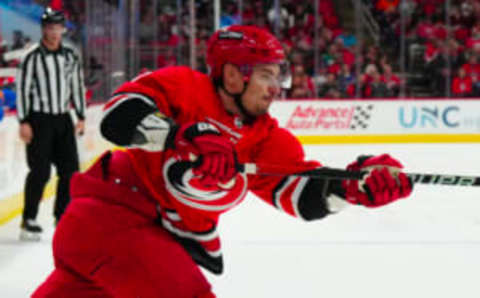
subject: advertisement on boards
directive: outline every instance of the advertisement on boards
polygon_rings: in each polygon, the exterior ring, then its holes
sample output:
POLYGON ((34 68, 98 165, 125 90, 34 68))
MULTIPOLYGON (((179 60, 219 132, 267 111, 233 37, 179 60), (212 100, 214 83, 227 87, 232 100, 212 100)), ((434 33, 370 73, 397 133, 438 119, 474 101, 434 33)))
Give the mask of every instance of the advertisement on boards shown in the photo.
POLYGON ((367 101, 362 100, 354 101, 323 101, 303 100, 301 101, 282 101, 274 102, 271 109, 271 114, 278 120, 280 125, 290 130, 296 135, 305 136, 318 136, 386 135, 463 134, 480 134, 480 101, 472 100, 420 100, 416 101, 384 100, 367 101))

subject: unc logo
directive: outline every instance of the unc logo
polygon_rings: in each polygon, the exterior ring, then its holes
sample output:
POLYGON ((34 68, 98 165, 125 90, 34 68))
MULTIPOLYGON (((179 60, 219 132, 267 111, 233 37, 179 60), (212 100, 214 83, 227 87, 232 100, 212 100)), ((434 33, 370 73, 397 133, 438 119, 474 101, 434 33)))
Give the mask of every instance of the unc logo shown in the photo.
POLYGON ((458 113, 460 112, 460 108, 457 106, 448 106, 444 108, 440 107, 415 107, 415 106, 411 108, 411 114, 407 113, 406 107, 401 107, 399 110, 399 119, 401 126, 405 128, 424 127, 437 127, 441 125, 452 128, 457 127, 461 124, 458 118, 458 113))
POLYGON ((245 174, 238 174, 235 179, 234 183, 227 189, 220 187, 205 187, 198 181, 201 179, 193 174, 192 163, 188 161, 179 160, 173 156, 165 162, 163 169, 163 174, 165 181, 167 191, 173 198, 185 205, 194 208, 206 211, 217 212, 224 212, 232 208, 240 203, 246 195, 247 187, 247 179, 245 174))

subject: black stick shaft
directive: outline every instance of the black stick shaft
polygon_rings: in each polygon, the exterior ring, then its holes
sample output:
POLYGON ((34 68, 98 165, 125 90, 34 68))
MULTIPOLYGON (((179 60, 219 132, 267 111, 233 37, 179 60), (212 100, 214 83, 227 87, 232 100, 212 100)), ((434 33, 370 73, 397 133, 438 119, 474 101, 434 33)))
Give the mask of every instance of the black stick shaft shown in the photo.
MULTIPOLYGON (((460 186, 480 186, 480 176, 470 176, 458 175, 438 174, 416 173, 407 173, 413 182, 419 184, 441 185, 460 186)), ((369 172, 361 171, 348 171, 343 169, 339 169, 322 167, 318 169, 292 174, 298 176, 304 176, 314 178, 318 178, 340 180, 361 180, 369 172)), ((285 173, 267 172, 263 172, 252 166, 254 164, 245 164, 243 165, 239 165, 239 170, 248 174, 265 175, 277 176, 280 175, 285 175, 285 173)))
POLYGON ((406 174, 411 178, 414 183, 426 184, 437 185, 465 186, 480 186, 480 177, 476 176, 449 175, 443 174, 433 174, 411 173, 406 174))

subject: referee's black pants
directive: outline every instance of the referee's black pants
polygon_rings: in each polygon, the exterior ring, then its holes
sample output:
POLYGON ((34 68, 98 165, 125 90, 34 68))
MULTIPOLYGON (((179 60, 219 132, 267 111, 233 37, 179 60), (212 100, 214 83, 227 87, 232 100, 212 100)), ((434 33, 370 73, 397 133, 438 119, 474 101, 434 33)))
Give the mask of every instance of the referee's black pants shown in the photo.
POLYGON ((45 186, 50 177, 51 163, 55 166, 59 177, 54 208, 54 215, 57 220, 62 216, 70 200, 69 187, 71 175, 75 172, 79 170, 79 161, 73 122, 69 114, 54 115, 39 113, 34 113, 29 116, 29 122, 33 131, 33 139, 27 146, 27 162, 29 169, 25 185, 25 204, 23 214, 23 219, 35 219, 38 213, 38 207, 44 191, 45 186))

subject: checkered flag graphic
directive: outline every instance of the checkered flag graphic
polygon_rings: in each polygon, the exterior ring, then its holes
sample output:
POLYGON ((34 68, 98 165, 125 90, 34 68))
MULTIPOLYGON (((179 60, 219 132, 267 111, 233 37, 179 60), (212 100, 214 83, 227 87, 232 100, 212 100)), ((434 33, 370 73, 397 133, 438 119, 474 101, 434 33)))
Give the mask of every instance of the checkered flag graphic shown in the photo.
POLYGON ((357 129, 366 129, 368 126, 371 115, 372 112, 374 107, 372 103, 368 105, 364 106, 357 105, 359 106, 355 106, 355 108, 351 124, 350 125, 350 129, 354 130, 357 129))

